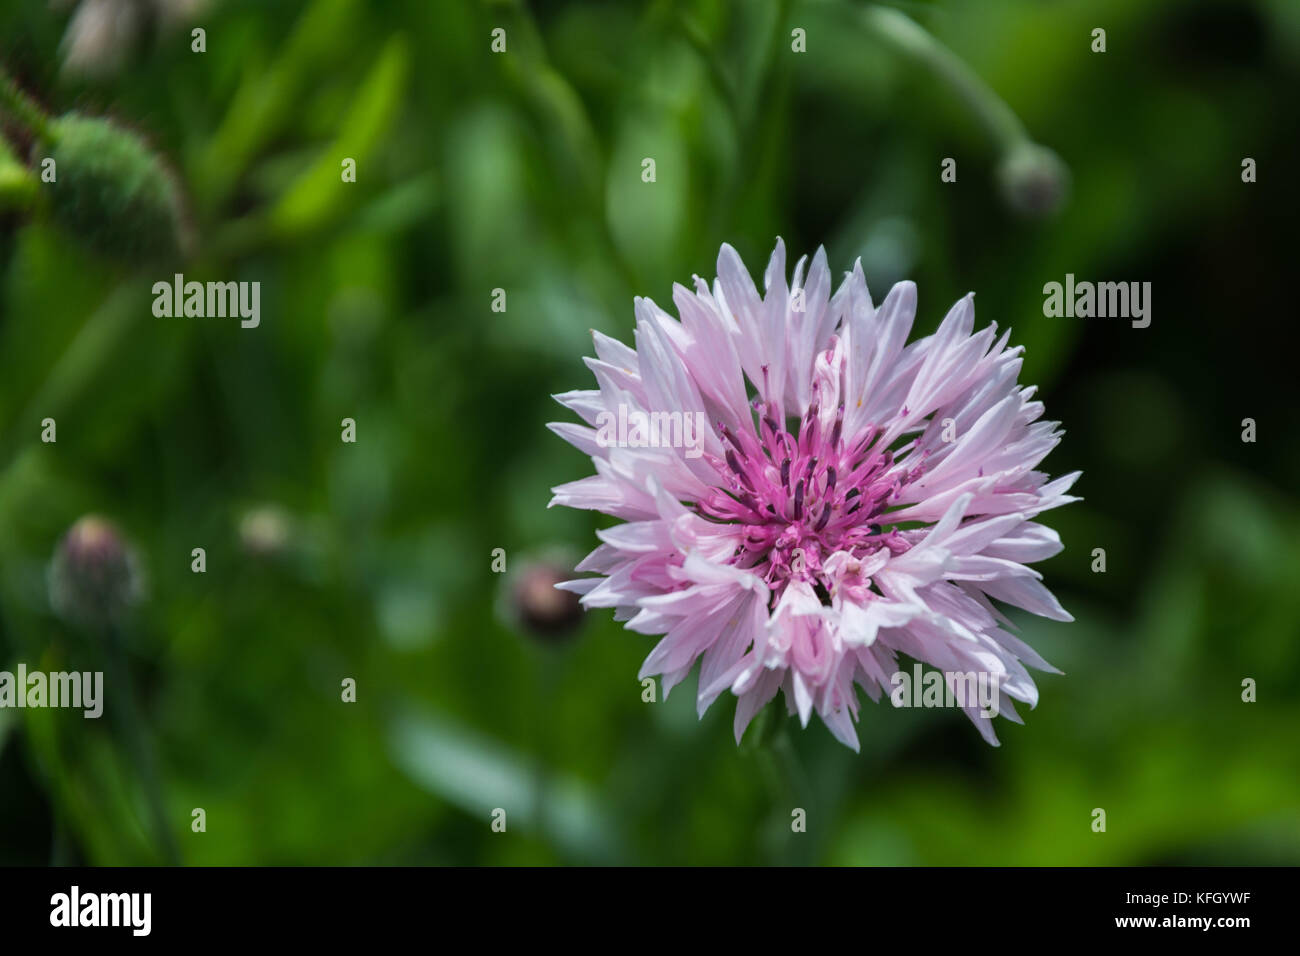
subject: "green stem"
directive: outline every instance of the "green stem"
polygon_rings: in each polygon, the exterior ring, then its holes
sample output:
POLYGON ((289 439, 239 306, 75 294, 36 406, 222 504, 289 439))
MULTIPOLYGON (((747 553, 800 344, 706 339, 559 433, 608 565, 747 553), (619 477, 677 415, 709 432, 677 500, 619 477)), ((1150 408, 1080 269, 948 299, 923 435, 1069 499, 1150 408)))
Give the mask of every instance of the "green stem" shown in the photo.
POLYGON ((54 811, 54 818, 50 860, 50 867, 62 867, 72 865, 71 850, 66 829, 63 822, 61 809, 57 808, 54 811))
POLYGON ((783 727, 772 742, 772 750, 790 792, 797 805, 802 807, 807 811, 813 798, 813 789, 787 729, 783 727))
POLYGON ((0 138, 0 212, 29 208, 35 199, 39 188, 35 175, 17 158, 6 141, 0 138))
POLYGON ((30 420, 33 413, 40 412, 37 419, 48 416, 55 417, 86 395, 120 356, 130 339, 134 328, 149 311, 140 305, 140 284, 126 280, 113 289, 85 322, 49 372, 25 411, 0 422, 0 468, 7 466, 11 457, 19 453, 21 445, 7 437, 17 421, 30 420))
MULTIPOLYGON (((773 701, 754 719, 758 725, 750 747, 758 763, 760 772, 771 794, 774 806, 779 810, 778 819, 783 828, 790 827, 795 808, 803 809, 806 819, 814 816, 815 794, 809 778, 796 751, 788 727, 788 720, 780 701, 773 701)), ((803 843, 795 844, 792 829, 784 842, 785 862, 808 859, 813 844, 803 843)), ((808 840, 807 835, 800 834, 801 840, 808 840)))
POLYGON ((774 800, 779 806, 783 806, 795 799, 793 790, 780 762, 769 747, 760 747, 754 751, 755 756, 758 761, 762 775, 769 790, 774 800))
POLYGON ((21 124, 44 140, 50 140, 49 118, 32 99, 20 90, 16 83, 4 69, 0 66, 0 104, 21 124))
POLYGON ((1023 124, 1012 109, 959 57, 913 20, 898 11, 872 5, 860 11, 859 20, 878 39, 898 52, 916 61, 942 80, 962 99, 1003 152, 1031 140, 1023 124))
MULTIPOLYGON (((550 769, 554 753, 552 744, 555 738, 553 699, 551 695, 561 685, 568 658, 564 647, 541 647, 536 649, 540 656, 539 675, 534 693, 535 749, 534 764, 533 825, 537 833, 546 834, 552 809, 548 800, 551 789, 550 769)), ((523 642, 531 639, 521 632, 518 636, 523 642)))
POLYGON ((162 790, 145 726, 140 716, 120 634, 116 626, 109 624, 104 629, 110 680, 117 689, 119 701, 114 710, 118 715, 119 728, 130 756, 140 777, 163 856, 169 865, 180 865, 180 857, 168 819, 162 794, 162 790))

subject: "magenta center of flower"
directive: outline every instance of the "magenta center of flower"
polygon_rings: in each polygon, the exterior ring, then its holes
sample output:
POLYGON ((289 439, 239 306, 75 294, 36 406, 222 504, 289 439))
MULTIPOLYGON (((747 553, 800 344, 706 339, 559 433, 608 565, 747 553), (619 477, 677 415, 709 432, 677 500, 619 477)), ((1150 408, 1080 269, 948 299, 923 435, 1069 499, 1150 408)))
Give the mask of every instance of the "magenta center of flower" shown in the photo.
POLYGON ((875 444, 880 432, 873 426, 851 444, 843 439, 844 408, 841 403, 827 428, 815 397, 793 435, 772 402, 753 402, 758 421, 757 433, 718 426, 726 447, 724 459, 711 459, 726 488, 716 488, 697 506, 705 517, 745 526, 731 563, 759 573, 778 595, 790 581, 806 581, 829 592, 832 584, 823 575, 823 561, 836 551, 845 551, 860 559, 885 547, 898 554, 908 547, 895 530, 882 527, 882 517, 905 483, 917 477, 914 473, 899 474, 892 452, 875 444))

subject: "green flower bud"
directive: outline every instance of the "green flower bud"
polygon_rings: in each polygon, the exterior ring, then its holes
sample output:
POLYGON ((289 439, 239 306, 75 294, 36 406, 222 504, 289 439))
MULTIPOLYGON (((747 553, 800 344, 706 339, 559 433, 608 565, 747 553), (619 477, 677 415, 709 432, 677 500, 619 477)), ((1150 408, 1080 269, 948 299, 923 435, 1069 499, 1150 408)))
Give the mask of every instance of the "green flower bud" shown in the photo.
POLYGON ((1056 153, 1049 148, 1027 141, 1020 141, 1010 148, 999 164, 997 175, 1005 198, 1011 207, 1021 214, 1035 218, 1044 218, 1056 212, 1062 204, 1069 189, 1070 176, 1068 168, 1056 153))
POLYGON ((70 113, 48 122, 48 155, 55 160, 57 179, 48 192, 53 219, 96 252, 118 259, 150 262, 178 258, 187 246, 180 190, 172 174, 139 137, 107 120, 70 113))

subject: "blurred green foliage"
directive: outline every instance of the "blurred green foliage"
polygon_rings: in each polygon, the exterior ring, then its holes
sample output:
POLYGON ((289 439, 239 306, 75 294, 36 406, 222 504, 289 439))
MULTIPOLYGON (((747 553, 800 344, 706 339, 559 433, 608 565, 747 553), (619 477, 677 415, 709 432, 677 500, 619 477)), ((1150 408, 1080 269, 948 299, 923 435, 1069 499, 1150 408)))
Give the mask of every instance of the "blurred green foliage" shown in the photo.
MULTIPOLYGON (((871 35, 850 0, 560 3, 322 0, 212 3, 201 17, 207 52, 191 53, 188 27, 142 36, 121 71, 92 81, 59 69, 69 13, 29 0, 0 9, 0 62, 48 111, 108 116, 140 135, 175 171, 198 240, 185 277, 262 282, 262 323, 153 317, 149 287, 170 275, 90 250, 46 216, 21 171, 33 142, 14 124, 0 153, 0 594, 0 669, 83 667, 95 656, 50 610, 44 571, 63 530, 86 511, 111 515, 132 539, 147 569, 149 596, 129 627, 129 654, 186 863, 633 863, 1102 864, 1300 862, 1300 466, 1291 331, 1297 126, 1287 119, 1300 61, 1300 9, 1292 1, 911 3, 900 6, 972 68, 1071 169, 1072 193, 1058 216, 1033 223, 1013 215, 994 188, 999 150, 949 86, 871 35), (512 566, 556 544, 585 553, 600 519, 546 506, 551 486, 586 474, 590 464, 542 427, 565 414, 547 396, 588 384, 589 328, 630 339, 634 294, 668 304, 672 282, 711 274, 719 244, 731 241, 759 273, 777 234, 798 254, 825 243, 836 271, 860 256, 876 298, 903 276, 919 282, 922 334, 966 291, 1027 350, 1024 373, 1070 433, 1046 463, 1055 474, 1082 467, 1081 502, 1051 516, 1067 550, 1040 567, 1077 622, 1023 621, 1024 637, 1067 675, 1042 677, 1040 707, 989 749, 960 715, 864 705, 859 756, 814 724, 775 729, 807 780, 793 796, 732 733, 729 698, 696 721, 691 680, 663 703, 644 704, 635 672, 653 643, 594 613, 571 645, 542 646, 510 624, 490 552, 504 547, 512 566), (1153 326, 1042 317, 1042 286, 1067 274, 1154 283, 1153 326), (808 833, 790 834, 791 799, 808 809, 808 833), (942 158, 957 158, 958 182, 940 182, 942 158), (1244 156, 1258 160, 1259 182, 1241 183, 1244 156), (58 444, 39 441, 45 417, 58 420, 58 444), (1244 417, 1258 420, 1258 443, 1239 440, 1244 417), (1107 53, 1089 51, 1095 26, 1108 30, 1107 53), (342 158, 357 160, 357 183, 339 181, 342 158), (190 572, 193 547, 207 549, 207 573, 190 572), (193 807, 206 809, 207 833, 189 832, 193 807), (340 702, 342 678, 357 680, 357 703, 340 702), (357 444, 338 440, 345 417, 357 420, 357 444), (1094 547, 1107 549, 1107 573, 1090 572, 1094 547), (507 834, 489 828, 495 807, 508 809, 507 834), (1241 702, 1244 677, 1258 681, 1258 703, 1241 702), (1107 810, 1107 833, 1091 832, 1093 808, 1107 810), (793 28, 806 30, 807 54, 791 51, 793 28), (642 182, 642 158, 656 159, 656 183, 642 182), (493 29, 506 30, 507 52, 491 52, 493 29)), ((0 710, 0 862, 156 863, 141 782, 103 722, 66 710, 0 710)))

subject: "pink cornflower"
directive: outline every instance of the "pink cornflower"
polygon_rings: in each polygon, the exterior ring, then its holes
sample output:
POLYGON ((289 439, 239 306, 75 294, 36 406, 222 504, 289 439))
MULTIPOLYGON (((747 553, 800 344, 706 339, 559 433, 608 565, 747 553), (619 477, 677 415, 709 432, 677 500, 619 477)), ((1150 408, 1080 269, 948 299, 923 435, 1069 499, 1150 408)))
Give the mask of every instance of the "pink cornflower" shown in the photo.
MULTIPOLYGON (((558 585, 581 595, 584 607, 611 607, 630 630, 661 637, 638 677, 661 675, 665 695, 700 661, 698 712, 728 689, 738 698, 734 726, 737 742, 753 716, 781 690, 805 727, 814 709, 836 738, 857 750, 858 683, 876 701, 894 687, 900 653, 940 670, 951 688, 955 675, 978 674, 992 682, 997 711, 1019 722, 1012 699, 1036 705, 1038 690, 1024 665, 1056 671, 1015 635, 993 599, 1058 621, 1072 619, 1028 566, 1061 550, 1058 534, 1034 520, 1041 512, 1078 499, 1066 495, 1078 472, 1052 481, 1034 468, 1059 441, 1058 423, 1039 421, 1044 406, 1017 382, 1022 353, 992 326, 973 334, 973 294, 956 303, 934 334, 907 345, 917 303, 914 283, 898 282, 878 307, 872 302, 859 262, 834 294, 824 249, 799 262, 787 286, 784 244, 778 239, 760 295, 734 248, 722 246, 713 288, 696 276, 694 291, 674 286, 679 322, 645 298, 635 300, 636 348, 594 332, 596 358, 586 360, 600 387, 555 396, 588 424, 554 423, 550 428, 592 458, 597 474, 555 488, 552 504, 600 511, 625 521, 597 533, 602 542, 576 569, 600 574, 558 585)), ((990 744, 997 739, 978 703, 967 698, 961 706, 990 744)))

